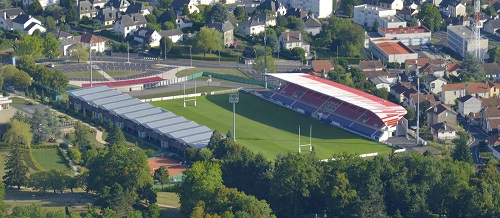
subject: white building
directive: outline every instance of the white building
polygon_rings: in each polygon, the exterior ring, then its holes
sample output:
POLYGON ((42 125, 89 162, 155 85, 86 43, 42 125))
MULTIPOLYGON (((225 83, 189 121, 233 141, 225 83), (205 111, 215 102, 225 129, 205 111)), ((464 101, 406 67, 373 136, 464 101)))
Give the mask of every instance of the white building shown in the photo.
POLYGON ((12 100, 5 96, 5 97, 2 95, 0 95, 0 110, 7 109, 8 109, 10 105, 12 102, 12 100))
POLYGON ((282 32, 279 38, 280 45, 282 49, 286 49, 290 50, 296 47, 300 47, 304 49, 305 53, 305 56, 308 56, 310 50, 310 46, 307 42, 306 43, 302 37, 302 33, 299 31, 289 31, 287 30, 286 32, 282 32))
POLYGON ((1 10, 0 13, 0 28, 4 30, 13 30, 13 25, 12 20, 16 18, 18 15, 23 14, 23 12, 21 8, 12 8, 10 9, 1 10))
POLYGON ((106 48, 106 44, 107 40, 98 36, 89 33, 85 33, 78 37, 76 37, 77 41, 80 43, 83 48, 89 49, 89 48, 93 51, 102 53, 103 52, 104 52, 106 48))
POLYGON ((390 16, 384 17, 379 17, 378 19, 379 27, 386 28, 397 28, 406 27, 407 22, 402 18, 396 15, 392 16, 391 14, 390 16))
POLYGON ((402 10, 404 6, 404 5, 402 0, 379 0, 378 5, 382 7, 387 8, 399 10, 402 10))
POLYGON ((152 47, 156 47, 160 45, 161 36, 160 35, 156 30, 144 27, 142 27, 137 30, 137 31, 134 32, 134 40, 145 45, 149 44, 152 47))
MULTIPOLYGON (((59 5, 60 0, 39 0, 39 2, 43 9, 44 9, 48 6, 59 5)), ((23 3, 23 7, 26 8, 34 2, 34 0, 23 0, 22 3, 23 3)))
POLYGON ((177 16, 176 20, 177 28, 181 28, 182 30, 182 28, 191 27, 193 26, 193 21, 186 15, 182 16, 177 16))
POLYGON ((314 17, 321 18, 329 17, 331 15, 333 6, 332 1, 333 0, 306 0, 308 1, 300 0, 282 0, 283 5, 284 4, 288 7, 299 8, 307 12, 312 11, 314 15, 314 17))
POLYGON ((370 41, 369 51, 373 53, 373 55, 379 59, 384 63, 391 63, 395 62, 400 63, 404 63, 406 59, 414 59, 418 58, 418 54, 409 48, 398 40, 377 39, 379 40, 374 40, 370 41))
POLYGON ((32 35, 35 30, 39 29, 42 33, 46 31, 46 29, 42 26, 41 22, 30 15, 22 14, 16 17, 16 18, 12 20, 13 26, 13 30, 20 30, 23 34, 27 34, 32 35))
POLYGON ((139 13, 134 13, 136 14, 124 15, 117 19, 115 23, 113 28, 113 32, 118 35, 125 37, 129 34, 134 32, 138 29, 142 27, 146 27, 147 23, 146 19, 145 19, 144 15, 143 15, 139 13))
POLYGON ((238 32, 242 34, 247 36, 256 35, 262 32, 264 32, 265 28, 265 21, 258 18, 249 18, 248 20, 238 23, 238 32))
MULTIPOLYGON (((471 53, 475 51, 474 43, 469 42, 473 33, 471 29, 467 27, 461 26, 447 26, 447 41, 448 47, 463 57, 464 57, 467 52, 471 53)), ((486 60, 487 57, 488 43, 488 39, 481 37, 480 42, 480 47, 481 57, 486 60)))
POLYGON ((383 22, 382 18, 387 17, 392 17, 396 16, 396 9, 393 9, 381 7, 373 5, 363 4, 364 5, 359 5, 354 7, 354 23, 358 24, 364 27, 371 27, 375 21, 376 19, 378 22, 380 27, 384 27, 385 26, 381 25, 384 21, 383 22))
POLYGON ((165 37, 165 36, 171 39, 173 43, 175 43, 183 41, 184 37, 183 36, 183 32, 179 29, 174 29, 170 30, 161 31, 158 33, 162 36, 160 37, 165 37))
POLYGON ((399 40, 407 46, 416 46, 425 44, 430 43, 431 39, 431 31, 423 26, 412 26, 414 27, 391 28, 379 28, 378 31, 381 37, 389 39, 399 40))

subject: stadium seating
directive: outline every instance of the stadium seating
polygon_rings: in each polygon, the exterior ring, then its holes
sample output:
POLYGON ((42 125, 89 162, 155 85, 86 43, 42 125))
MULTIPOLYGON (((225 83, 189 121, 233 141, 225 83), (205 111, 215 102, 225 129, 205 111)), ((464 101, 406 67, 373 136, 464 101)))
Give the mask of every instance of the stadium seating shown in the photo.
POLYGON ((372 136, 378 141, 383 134, 383 132, 379 131, 378 131, 372 136))
POLYGON ((286 106, 287 105, 292 105, 295 100, 291 99, 291 98, 284 96, 278 93, 274 94, 276 95, 273 95, 271 99, 277 101, 281 102, 282 104, 286 106))
POLYGON ((299 101, 298 101, 292 105, 292 108, 298 108, 303 110, 307 113, 305 114, 310 114, 314 113, 317 109, 317 108, 304 103, 299 101))
POLYGON ((287 86, 280 91, 280 93, 289 97, 298 98, 300 98, 301 95, 307 91, 307 89, 297 85, 293 84, 288 84, 287 86))
POLYGON ((329 99, 330 98, 322 94, 316 92, 308 91, 298 100, 313 106, 317 108, 321 107, 325 102, 325 101, 329 99))
POLYGON ((368 137, 371 137, 372 134, 376 132, 377 131, 371 128, 358 123, 355 123, 350 126, 350 127, 357 132, 368 137))
POLYGON ((260 92, 264 98, 268 99, 272 98, 270 97, 275 94, 275 92, 269 91, 262 91, 260 92))
POLYGON ((338 123, 345 127, 347 127, 351 125, 352 123, 353 122, 349 120, 340 116, 334 114, 330 114, 326 119, 330 121, 333 121, 338 123))
POLYGON ((345 104, 341 104, 335 111, 335 113, 339 114, 348 118, 354 121, 355 120, 359 118, 366 110, 364 109, 349 105, 345 104))

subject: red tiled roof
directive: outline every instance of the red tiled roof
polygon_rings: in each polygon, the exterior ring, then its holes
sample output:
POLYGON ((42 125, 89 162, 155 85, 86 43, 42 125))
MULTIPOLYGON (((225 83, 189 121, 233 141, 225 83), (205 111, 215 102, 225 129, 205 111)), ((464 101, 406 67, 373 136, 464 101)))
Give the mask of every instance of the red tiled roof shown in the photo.
POLYGON ((489 87, 488 83, 468 83, 467 86, 469 90, 470 93, 482 93, 489 92, 489 87))
POLYGON ((324 71, 325 69, 325 73, 327 73, 334 67, 333 63, 329 60, 315 60, 311 62, 313 70, 317 73, 321 73, 323 69, 324 71))
POLYGON ((459 84, 446 84, 442 86, 442 90, 445 91, 460 90, 464 90, 466 87, 466 85, 461 83, 459 84))
POLYGON ((382 42, 375 45, 377 46, 387 54, 389 55, 400 54, 409 54, 414 53, 413 51, 400 42, 382 42))

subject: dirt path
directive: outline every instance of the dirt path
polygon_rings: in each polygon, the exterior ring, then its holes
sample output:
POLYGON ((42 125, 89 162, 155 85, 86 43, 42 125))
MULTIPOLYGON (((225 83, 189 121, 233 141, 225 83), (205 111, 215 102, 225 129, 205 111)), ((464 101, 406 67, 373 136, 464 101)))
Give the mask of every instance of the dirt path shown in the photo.
POLYGON ((176 209, 179 207, 169 206, 171 205, 158 204, 159 207, 170 208, 176 209))
POLYGON ((106 143, 103 139, 103 132, 101 130, 97 129, 95 129, 96 133, 96 140, 100 143, 104 144, 105 145, 106 143))

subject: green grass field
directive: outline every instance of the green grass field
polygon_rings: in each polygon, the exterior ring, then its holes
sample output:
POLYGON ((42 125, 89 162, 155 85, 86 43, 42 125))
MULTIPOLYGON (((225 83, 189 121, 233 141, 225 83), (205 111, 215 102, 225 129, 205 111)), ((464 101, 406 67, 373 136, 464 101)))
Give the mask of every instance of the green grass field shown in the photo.
POLYGON ((200 72, 210 72, 220 74, 224 74, 228 75, 239 76, 245 78, 250 78, 248 77, 240 71, 236 69, 228 69, 208 68, 191 68, 189 69, 183 70, 178 72, 176 75, 177 77, 181 77, 191 75, 200 72))
POLYGON ((55 169, 60 170, 66 173, 69 169, 66 162, 63 157, 59 154, 59 151, 55 148, 51 148, 49 149, 32 149, 32 154, 35 161, 42 167, 46 170, 55 169))
MULTIPOLYGON (((312 144, 319 158, 330 158, 335 154, 339 154, 344 152, 354 154, 362 154, 376 152, 387 154, 392 150, 388 147, 376 142, 365 139, 336 127, 322 123, 317 120, 266 101, 244 92, 240 92, 240 101, 236 106, 236 138, 238 143, 247 147, 254 152, 262 152, 270 161, 279 153, 296 152, 298 148, 298 125, 302 127, 301 136, 302 144, 309 143, 309 124, 313 127, 312 144)), ((224 134, 232 129, 232 106, 228 101, 228 94, 198 97, 197 108, 191 105, 185 108, 182 105, 182 99, 166 101, 151 102, 152 104, 169 110, 176 114, 213 129, 217 129, 224 134)))
MULTIPOLYGON (((164 97, 180 95, 182 95, 184 94, 184 90, 179 90, 177 91, 165 93, 160 93, 147 95, 137 96, 138 98, 143 99, 153 98, 164 97)), ((228 88, 216 86, 202 86, 196 88, 196 93, 202 93, 216 91, 227 90, 231 88, 228 88)), ((195 92, 194 88, 188 88, 190 89, 186 89, 185 92, 187 94, 191 94, 195 93, 195 92)))

